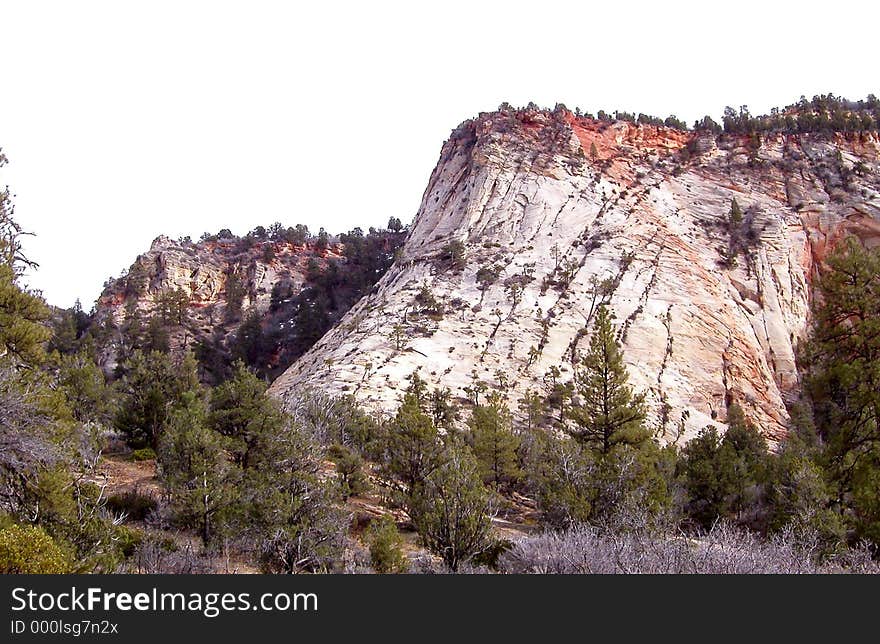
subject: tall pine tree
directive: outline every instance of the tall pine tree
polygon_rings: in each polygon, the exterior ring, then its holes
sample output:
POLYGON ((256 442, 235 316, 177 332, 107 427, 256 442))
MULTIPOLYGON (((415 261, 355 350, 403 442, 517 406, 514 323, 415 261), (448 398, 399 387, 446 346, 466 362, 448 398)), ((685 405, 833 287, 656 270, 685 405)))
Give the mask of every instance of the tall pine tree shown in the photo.
POLYGON ((628 376, 612 324, 612 316, 605 306, 600 306, 597 312, 589 348, 576 369, 574 381, 578 399, 567 409, 566 416, 576 424, 571 433, 578 441, 603 455, 607 455, 615 446, 621 444, 638 445, 647 439, 644 423, 645 416, 643 396, 634 394, 628 383, 628 376))

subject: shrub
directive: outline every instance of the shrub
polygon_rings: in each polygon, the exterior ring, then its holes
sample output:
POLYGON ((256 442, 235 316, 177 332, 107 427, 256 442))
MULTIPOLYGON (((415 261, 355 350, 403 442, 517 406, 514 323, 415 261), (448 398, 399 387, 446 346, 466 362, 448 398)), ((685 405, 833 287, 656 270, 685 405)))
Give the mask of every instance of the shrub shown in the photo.
POLYGON ((791 533, 781 533, 768 540, 723 521, 701 536, 690 538, 674 530, 652 532, 641 527, 627 530, 602 530, 593 526, 580 525, 563 532, 549 532, 519 540, 500 558, 499 567, 502 572, 513 574, 534 573, 549 574, 803 574, 877 571, 877 565, 858 551, 852 551, 832 562, 818 565, 812 544, 795 538, 791 533))
POLYGON ((140 547, 144 539, 144 535, 141 531, 131 527, 122 525, 116 527, 115 535, 117 548, 125 558, 131 557, 140 547))
POLYGON ((139 462, 143 461, 152 460, 156 460, 156 452, 151 448, 140 448, 132 451, 131 456, 131 460, 139 462))
POLYGON ((444 462, 417 485, 410 499, 409 512, 423 542, 430 551, 439 556, 452 571, 457 572, 460 566, 491 547, 490 528, 490 515, 492 508, 489 494, 482 484, 476 459, 465 445, 453 441, 447 448, 443 456, 444 462))
POLYGON ((0 531, 0 574, 61 574, 69 572, 71 565, 69 556, 42 528, 35 526, 12 525, 0 531))
POLYGON ((486 289, 497 280, 503 268, 497 264, 490 266, 483 266, 479 268, 476 274, 476 280, 480 286, 484 291, 486 289))
POLYGON ((130 490, 119 494, 111 495, 107 501, 107 508, 116 514, 126 514, 128 518, 135 520, 142 520, 151 512, 157 508, 157 501, 150 496, 143 494, 136 490, 130 490))
POLYGON ((335 463, 340 486, 343 499, 366 492, 369 488, 369 481, 364 472, 364 463, 362 458, 355 450, 340 444, 333 444, 328 451, 329 458, 335 463))
POLYGON ((459 240, 453 240, 443 247, 439 255, 439 259, 447 263, 451 269, 457 272, 461 270, 465 267, 466 263, 465 247, 463 242, 459 240))
POLYGON ((402 549, 403 541, 393 520, 387 516, 372 520, 367 533, 366 538, 369 545, 371 565, 376 572, 382 574, 406 573, 409 569, 409 563, 402 549))

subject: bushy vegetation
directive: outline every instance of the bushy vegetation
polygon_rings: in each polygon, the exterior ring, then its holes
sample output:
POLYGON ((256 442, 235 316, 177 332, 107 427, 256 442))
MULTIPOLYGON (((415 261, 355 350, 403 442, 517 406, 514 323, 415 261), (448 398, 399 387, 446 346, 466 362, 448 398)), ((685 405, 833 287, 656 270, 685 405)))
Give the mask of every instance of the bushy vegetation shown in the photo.
MULTIPOLYGON (((876 131, 880 125, 880 100, 873 94, 862 100, 854 101, 828 94, 816 95, 811 100, 803 96, 795 103, 782 108, 773 108, 768 115, 752 115, 745 104, 737 109, 729 106, 724 109, 721 125, 708 115, 696 121, 692 127, 692 131, 722 134, 750 135, 764 133, 783 133, 790 134, 824 132, 853 132, 876 131)), ((607 122, 620 121, 643 125, 660 126, 685 131, 689 129, 686 123, 674 115, 663 118, 647 114, 616 110, 610 113, 599 109, 595 116, 576 107, 574 114, 607 122)), ((499 110, 514 110, 508 105, 503 103, 499 110)), ((529 105, 524 111, 540 109, 535 105, 529 105)))
POLYGON ((402 547, 403 542, 397 527, 392 519, 386 516, 371 521, 366 537, 369 547, 371 565, 376 572, 382 574, 405 573, 409 571, 409 563, 402 547))
POLYGON ((14 524, 0 530, 0 574, 62 574, 70 571, 71 565, 68 554, 40 527, 14 524))
MULTIPOLYGON (((19 280, 24 266, 33 265, 21 252, 20 229, 14 220, 9 190, 0 192, 0 527, 0 567, 6 572, 112 571, 123 555, 118 545, 119 532, 97 486, 86 481, 94 466, 98 443, 88 421, 101 410, 72 409, 70 404, 86 404, 96 390, 89 374, 78 373, 76 365, 63 365, 59 375, 53 356, 46 355, 52 336, 49 327, 50 311, 40 295, 20 286, 19 280)), ((6 161, 0 152, 0 166, 6 161)))

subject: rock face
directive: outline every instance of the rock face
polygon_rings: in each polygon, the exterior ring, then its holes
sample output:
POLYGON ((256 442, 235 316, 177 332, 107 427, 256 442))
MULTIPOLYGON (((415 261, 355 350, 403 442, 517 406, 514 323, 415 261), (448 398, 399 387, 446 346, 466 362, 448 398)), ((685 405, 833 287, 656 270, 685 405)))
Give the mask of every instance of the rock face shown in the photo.
POLYGON ((556 366, 563 381, 571 378, 579 354, 588 343, 593 314, 601 302, 613 309, 633 387, 646 393, 657 436, 666 442, 686 440, 713 421, 723 428, 728 406, 735 400, 772 442, 784 435, 787 420, 786 403, 798 394, 800 380, 794 355, 809 323, 811 280, 830 246, 851 232, 874 244, 880 243, 879 146, 875 135, 775 135, 760 140, 580 118, 560 108, 554 112, 507 110, 484 114, 459 126, 445 143, 400 258, 368 296, 272 385, 271 392, 283 399, 305 385, 354 396, 367 407, 389 413, 395 411, 410 374, 416 372, 433 387, 446 387, 466 400, 475 387, 505 388, 512 406, 529 389, 543 394, 556 366), (742 210, 742 222, 730 223, 733 199, 742 210), (452 257, 459 241, 465 258, 452 257))
POLYGON ((149 251, 139 256, 125 275, 108 283, 96 304, 95 324, 110 330, 116 336, 103 344, 102 366, 109 372, 113 370, 124 350, 122 334, 118 332, 135 313, 145 320, 156 313, 160 300, 170 292, 183 292, 186 308, 185 323, 170 326, 171 350, 192 349, 200 339, 223 337, 236 331, 242 319, 241 314, 229 315, 230 291, 235 289, 239 294, 231 296, 241 301, 236 309, 264 313, 269 307, 273 286, 280 283, 289 284, 293 293, 299 292, 305 281, 308 262, 313 259, 321 263, 330 258, 338 258, 341 248, 337 243, 319 249, 314 242, 297 244, 281 241, 256 242, 238 238, 224 238, 198 242, 176 241, 161 235, 153 241, 149 251))

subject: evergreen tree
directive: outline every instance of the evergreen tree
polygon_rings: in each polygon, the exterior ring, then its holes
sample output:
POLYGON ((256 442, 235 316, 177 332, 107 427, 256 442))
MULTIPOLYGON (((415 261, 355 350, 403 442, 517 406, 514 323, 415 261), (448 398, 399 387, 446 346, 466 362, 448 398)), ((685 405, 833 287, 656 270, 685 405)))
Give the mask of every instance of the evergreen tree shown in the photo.
POLYGON ((210 544, 215 537, 228 533, 229 514, 234 511, 237 494, 236 485, 239 473, 231 467, 224 454, 224 447, 221 435, 208 428, 206 420, 207 411, 201 398, 195 390, 182 393, 179 403, 169 416, 159 444, 158 461, 162 480, 172 501, 172 507, 178 520, 184 525, 196 527, 204 544, 210 544))
POLYGON ((643 395, 635 395, 628 384, 628 376, 612 324, 612 317, 605 306, 599 306, 589 348, 575 371, 575 386, 579 400, 570 406, 567 415, 576 425, 571 434, 581 443, 589 446, 602 454, 608 454, 616 444, 638 444, 646 440, 647 436, 643 423, 645 416, 643 405, 643 395))
POLYGON ((244 472, 241 487, 240 533, 254 539, 258 545, 264 567, 268 572, 327 571, 338 558, 344 546, 344 531, 350 519, 337 507, 336 485, 322 477, 322 451, 316 437, 287 417, 271 440, 260 443, 250 456, 249 466, 244 472))
POLYGON ((528 467, 529 485, 534 492, 543 521, 546 525, 560 529, 588 521, 592 512, 593 494, 592 475, 595 468, 595 460, 589 450, 574 440, 559 438, 540 432, 537 436, 537 444, 528 467))
POLYGON ((764 440, 753 425, 747 422, 739 406, 735 404, 728 410, 728 431, 721 437, 712 425, 706 428, 683 448, 681 466, 688 497, 687 511, 703 528, 708 528, 720 517, 735 519, 743 523, 752 524, 760 519, 755 513, 762 495, 762 486, 768 481, 769 457, 764 440))
POLYGON ((521 477, 517 455, 520 442, 519 438, 512 430, 512 421, 510 412, 504 400, 498 392, 494 392, 488 396, 487 404, 475 407, 468 423, 470 430, 470 441, 477 459, 481 476, 485 483, 495 489, 507 487, 521 477))
POLYGON ((382 574, 405 573, 409 570, 409 563, 402 549, 403 541, 393 520, 388 515, 384 515, 371 521, 366 536, 367 541, 369 545, 371 565, 376 572, 382 574))
POLYGON ((169 355, 154 351, 146 354, 136 350, 134 355, 124 366, 125 373, 118 385, 122 399, 114 424, 119 431, 126 435, 131 445, 137 447, 146 446, 157 447, 160 436, 166 425, 171 412, 182 401, 184 393, 199 390, 195 358, 189 353, 181 360, 175 361, 169 355))
POLYGON ((252 456, 254 451, 275 439, 283 423, 283 417, 276 401, 266 395, 267 386, 241 363, 236 362, 232 378, 211 390, 210 411, 207 423, 210 427, 229 439, 226 447, 235 463, 246 469, 252 466, 252 456))
MULTIPOLYGON (((21 254, 20 228, 12 218, 13 210, 8 189, 0 191, 0 523, 31 524, 40 528, 32 530, 14 528, 1 538, 11 559, 0 563, 25 573, 14 561, 21 555, 33 559, 30 563, 43 569, 38 572, 79 572, 112 571, 119 562, 118 528, 113 524, 97 486, 87 481, 97 448, 93 436, 80 425, 68 405, 65 395, 49 372, 40 368, 45 365, 44 343, 50 338, 49 329, 42 324, 48 318, 48 309, 40 296, 19 286, 18 280, 24 267, 36 265, 21 254), (65 562, 58 560, 52 541, 63 551, 65 562), (30 538, 34 543, 22 543, 30 538)), ((0 167, 7 161, 0 151, 0 167)))
POLYGON ((844 516, 858 535, 880 544, 880 505, 876 501, 880 492, 880 478, 876 474, 880 469, 880 280, 880 251, 867 249, 854 238, 847 238, 827 259, 827 271, 818 279, 819 304, 815 312, 813 335, 805 352, 809 371, 807 385, 813 401, 817 429, 825 444, 821 461, 828 473, 834 488, 834 502, 845 509, 844 516))
POLYGON ((252 309, 245 316, 236 333, 235 340, 231 348, 233 357, 242 360, 249 366, 264 374, 266 373, 272 357, 271 352, 272 347, 262 329, 262 319, 258 310, 252 309))
POLYGON ((354 449, 337 443, 329 447, 328 456, 335 463, 341 496, 344 500, 354 495, 361 494, 367 491, 369 487, 369 481, 364 472, 364 460, 354 449))
POLYGON ((149 320, 143 337, 139 344, 139 348, 143 351, 148 352, 157 351, 155 352, 168 353, 170 350, 170 334, 166 323, 158 316, 152 316, 149 320))
POLYGON ((428 476, 438 466, 441 447, 438 433, 430 417, 422 411, 417 394, 407 392, 395 417, 391 422, 387 434, 387 465, 390 472, 404 483, 410 492, 428 476))
POLYGON ((767 498, 770 510, 769 529, 776 531, 791 527, 797 536, 805 539, 817 534, 823 554, 833 554, 845 541, 845 527, 842 515, 834 509, 833 487, 829 485, 827 474, 821 465, 821 447, 815 440, 815 428, 796 425, 789 433, 783 443, 777 458, 771 459, 767 498))
POLYGON ((115 398, 113 390, 107 385, 105 376, 89 355, 84 350, 76 354, 62 356, 58 368, 58 383, 76 420, 82 423, 90 421, 105 424, 111 419, 115 406, 115 398))
POLYGON ((49 310, 41 297, 20 287, 17 282, 18 274, 22 261, 18 239, 18 227, 7 213, 11 213, 11 206, 6 206, 7 192, 0 191, 0 359, 4 356, 21 364, 40 364, 44 358, 44 344, 50 337, 50 330, 43 324, 49 317, 49 310))
POLYGON ((490 545, 491 507, 488 493, 481 481, 476 460, 465 445, 453 440, 445 451, 442 464, 430 473, 412 496, 409 507, 410 514, 422 540, 429 549, 443 559, 452 571, 457 571, 461 564, 488 549, 490 545))

